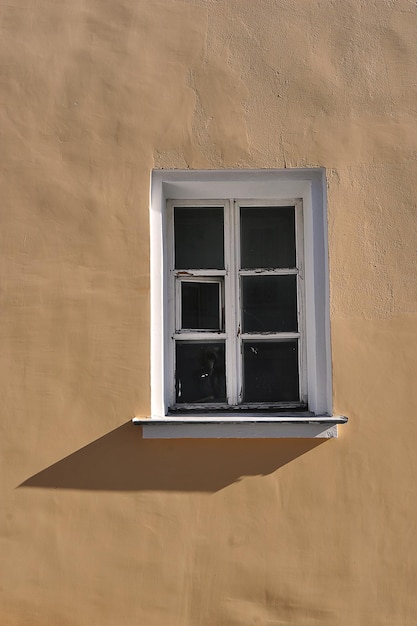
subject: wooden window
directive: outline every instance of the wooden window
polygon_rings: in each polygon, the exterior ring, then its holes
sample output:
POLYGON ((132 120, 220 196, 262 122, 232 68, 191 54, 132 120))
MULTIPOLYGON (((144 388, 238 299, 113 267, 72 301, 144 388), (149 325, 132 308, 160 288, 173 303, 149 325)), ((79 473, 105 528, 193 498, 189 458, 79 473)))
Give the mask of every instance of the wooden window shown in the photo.
POLYGON ((347 417, 332 415, 332 394, 327 243, 326 182, 324 169, 314 168, 288 170, 156 170, 152 172, 150 212, 151 342, 151 413, 147 416, 135 416, 132 422, 141 426, 144 438, 337 437, 338 424, 346 423, 347 417))
POLYGON ((306 362, 304 274, 303 203, 301 199, 257 199, 246 200, 168 200, 166 204, 167 284, 168 326, 167 375, 169 412, 214 411, 266 411, 305 410, 308 406, 308 387, 306 362))

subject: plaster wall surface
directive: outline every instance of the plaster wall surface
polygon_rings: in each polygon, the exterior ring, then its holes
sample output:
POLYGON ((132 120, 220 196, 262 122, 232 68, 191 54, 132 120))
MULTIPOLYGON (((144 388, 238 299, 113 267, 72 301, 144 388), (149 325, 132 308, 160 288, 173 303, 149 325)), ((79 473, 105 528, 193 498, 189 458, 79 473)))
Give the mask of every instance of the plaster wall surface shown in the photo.
POLYGON ((416 98, 417 9, 415 1, 247 0, 75 0, 64 2, 12 0, 0 5, 1 152, 0 305, 0 489, 0 625, 5 626, 163 626, 327 625, 332 626, 417 625, 417 543, 415 530, 417 513, 416 286, 416 98), (145 441, 129 422, 133 415, 149 415, 149 180, 152 168, 263 168, 326 167, 327 177, 334 411, 350 416, 337 441, 304 440, 145 441))

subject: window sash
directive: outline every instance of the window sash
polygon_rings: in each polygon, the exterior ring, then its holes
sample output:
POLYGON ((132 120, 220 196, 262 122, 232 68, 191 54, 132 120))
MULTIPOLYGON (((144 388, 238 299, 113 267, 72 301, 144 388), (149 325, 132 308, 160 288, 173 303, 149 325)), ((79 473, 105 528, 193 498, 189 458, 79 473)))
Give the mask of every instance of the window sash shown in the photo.
POLYGON ((169 405, 170 409, 192 410, 225 409, 234 410, 275 408, 280 409, 304 407, 307 402, 307 377, 305 327, 303 217, 302 200, 292 198, 283 200, 183 200, 167 201, 167 258, 169 266, 169 276, 166 290, 169 324, 169 342, 168 355, 170 366, 170 394, 169 405), (292 402, 269 402, 243 403, 244 390, 243 385, 243 342, 248 341, 275 341, 296 339, 298 344, 298 374, 299 400, 292 402), (240 269, 240 209, 247 207, 281 207, 293 205, 295 214, 295 236, 296 268, 262 268, 240 269), (175 343, 179 341, 225 341, 226 381, 227 405, 219 403, 197 403, 176 405, 175 400, 176 389, 175 370, 175 343), (246 276, 285 276, 296 275, 297 309, 298 332, 242 332, 241 279, 246 276), (223 207, 224 215, 224 255, 225 269, 175 269, 174 236, 174 208, 187 207, 223 207), (219 331, 187 329, 181 329, 181 283, 186 280, 193 280, 213 282, 224 281, 220 298, 224 306, 223 330, 219 331))
POLYGON ((197 277, 182 276, 176 279, 175 284, 176 314, 175 334, 182 333, 186 335, 192 332, 206 334, 212 332, 218 333, 222 331, 224 327, 224 312, 225 308, 224 285, 222 278, 214 277, 199 276, 197 277), (213 329, 201 328, 183 328, 183 301, 182 286, 191 284, 204 284, 217 285, 218 289, 218 316, 219 324, 218 328, 213 329))

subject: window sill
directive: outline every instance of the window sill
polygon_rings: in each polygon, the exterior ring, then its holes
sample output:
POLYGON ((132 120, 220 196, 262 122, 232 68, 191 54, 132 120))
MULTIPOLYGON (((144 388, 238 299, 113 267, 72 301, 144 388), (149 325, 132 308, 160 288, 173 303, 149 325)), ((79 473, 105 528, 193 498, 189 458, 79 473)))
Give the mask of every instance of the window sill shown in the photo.
POLYGON ((338 434, 337 425, 346 423, 348 418, 340 415, 328 416, 315 416, 267 415, 240 415, 235 417, 227 415, 193 415, 177 415, 173 417, 133 417, 132 424, 142 426, 143 439, 208 438, 337 438, 338 434))

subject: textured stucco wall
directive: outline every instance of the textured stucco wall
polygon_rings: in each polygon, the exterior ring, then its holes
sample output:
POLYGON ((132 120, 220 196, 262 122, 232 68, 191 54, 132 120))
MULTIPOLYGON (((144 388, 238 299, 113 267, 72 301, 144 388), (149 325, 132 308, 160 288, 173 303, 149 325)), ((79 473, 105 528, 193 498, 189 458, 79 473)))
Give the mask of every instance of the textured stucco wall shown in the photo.
POLYGON ((1 150, 0 307, 0 486, 0 625, 5 626, 238 626, 282 624, 344 626, 417 625, 416 454, 416 194, 416 5, 414 1, 248 0, 73 0, 66 2, 11 0, 0 5, 1 150), (149 267, 148 221, 149 181, 151 168, 327 167, 334 391, 334 408, 351 419, 336 441, 143 441, 128 420, 149 412, 149 267))

